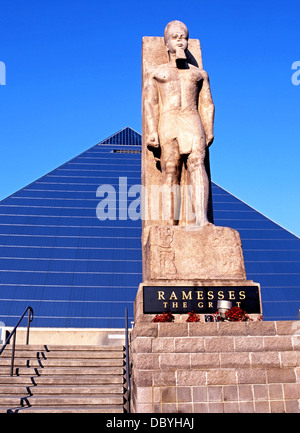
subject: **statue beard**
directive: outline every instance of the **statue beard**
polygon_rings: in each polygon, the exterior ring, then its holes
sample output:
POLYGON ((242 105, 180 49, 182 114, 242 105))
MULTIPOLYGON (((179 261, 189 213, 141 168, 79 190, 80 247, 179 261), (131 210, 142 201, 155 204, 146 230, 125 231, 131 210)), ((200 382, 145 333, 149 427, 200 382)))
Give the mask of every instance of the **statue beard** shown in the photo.
POLYGON ((180 47, 176 47, 176 60, 183 60, 187 59, 187 57, 184 49, 180 47))

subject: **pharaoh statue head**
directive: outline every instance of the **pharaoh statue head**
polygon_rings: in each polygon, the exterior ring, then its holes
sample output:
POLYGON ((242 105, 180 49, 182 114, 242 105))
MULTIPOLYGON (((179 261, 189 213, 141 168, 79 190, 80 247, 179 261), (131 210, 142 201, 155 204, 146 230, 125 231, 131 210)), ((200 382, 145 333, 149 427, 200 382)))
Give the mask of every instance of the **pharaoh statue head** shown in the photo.
POLYGON ((188 30, 186 26, 182 21, 175 20, 168 23, 164 31, 164 41, 170 57, 175 55, 177 59, 186 59, 185 51, 187 50, 188 46, 188 42, 189 34, 188 30))

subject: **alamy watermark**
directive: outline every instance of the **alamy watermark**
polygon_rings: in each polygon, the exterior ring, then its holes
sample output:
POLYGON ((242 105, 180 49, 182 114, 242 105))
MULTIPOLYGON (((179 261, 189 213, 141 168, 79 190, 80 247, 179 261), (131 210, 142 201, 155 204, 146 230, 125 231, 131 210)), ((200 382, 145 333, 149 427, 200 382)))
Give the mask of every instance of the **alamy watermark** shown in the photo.
POLYGON ((291 67, 292 70, 296 70, 297 71, 293 73, 291 78, 292 84, 296 86, 300 84, 300 61, 294 61, 291 67))
POLYGON ((5 336, 5 323, 1 321, 0 322, 0 344, 1 346, 4 342, 5 336))
POLYGON ((196 218, 192 208, 192 195, 193 193, 191 185, 174 185, 171 187, 164 185, 151 185, 148 189, 144 186, 140 184, 131 185, 128 189, 127 177, 119 177, 119 183, 117 189, 114 185, 106 184, 100 185, 96 192, 96 197, 101 199, 97 206, 96 211, 97 218, 102 221, 109 220, 130 220, 135 221, 140 220, 171 220, 169 219, 192 221, 196 218), (164 205, 167 203, 171 203, 180 196, 180 209, 176 211, 171 205, 164 205))
POLYGON ((0 85, 6 85, 6 66, 4 62, 0 61, 0 85))

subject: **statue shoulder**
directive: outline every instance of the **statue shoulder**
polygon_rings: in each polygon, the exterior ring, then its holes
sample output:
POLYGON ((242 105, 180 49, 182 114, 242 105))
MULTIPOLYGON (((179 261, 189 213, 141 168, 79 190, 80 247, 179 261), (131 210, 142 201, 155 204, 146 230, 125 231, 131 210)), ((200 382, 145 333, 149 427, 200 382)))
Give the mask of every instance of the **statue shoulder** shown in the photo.
POLYGON ((158 78, 158 79, 165 75, 169 70, 170 69, 168 64, 160 64, 162 65, 152 66, 148 67, 146 71, 146 76, 149 78, 158 78))
POLYGON ((209 78, 208 74, 205 70, 201 69, 200 68, 200 72, 203 78, 203 80, 209 80, 209 78))
POLYGON ((208 75, 206 71, 203 69, 193 65, 190 65, 191 69, 197 74, 198 74, 198 75, 200 79, 203 78, 201 79, 206 80, 208 79, 208 75))

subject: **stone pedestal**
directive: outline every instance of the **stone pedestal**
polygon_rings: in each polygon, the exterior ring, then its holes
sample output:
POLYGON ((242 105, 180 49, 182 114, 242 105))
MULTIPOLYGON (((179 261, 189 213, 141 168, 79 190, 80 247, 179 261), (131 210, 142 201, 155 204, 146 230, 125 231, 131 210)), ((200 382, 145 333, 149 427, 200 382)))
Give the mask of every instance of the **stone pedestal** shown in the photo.
POLYGON ((200 280, 246 280, 246 276, 241 241, 239 233, 237 231, 227 227, 221 227, 210 224, 201 228, 196 226, 176 226, 156 225, 144 229, 143 236, 143 254, 144 272, 143 281, 160 280, 187 280, 191 281, 200 280))
POLYGON ((131 332, 131 340, 132 386, 131 409, 133 413, 207 413, 261 412, 268 413, 300 412, 300 321, 274 322, 255 322, 175 323, 137 324, 131 332))
MULTIPOLYGON (((144 322, 151 322, 155 313, 169 312, 181 314, 175 314, 175 321, 185 321, 188 312, 193 311, 199 314, 214 314, 217 310, 217 300, 231 300, 233 306, 238 306, 250 313, 255 313, 250 317, 255 318, 262 313, 259 284, 247 280, 246 275, 241 240, 237 231, 227 227, 221 227, 210 224, 201 228, 194 226, 181 226, 153 225, 143 229, 143 282, 139 287, 135 302, 134 313, 135 323, 144 322), (146 311, 144 307, 144 287, 153 287, 156 295, 164 307, 161 311, 146 311), (256 310, 251 312, 245 306, 247 295, 242 288, 243 286, 258 291, 256 310), (174 287, 174 292, 169 293, 171 287, 174 287), (168 291, 168 298, 163 294, 168 291), (241 294, 237 293, 241 286, 241 294), (178 308, 171 308, 173 305, 178 308)), ((250 293, 251 289, 246 289, 250 293)))

